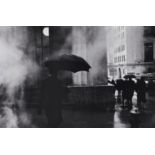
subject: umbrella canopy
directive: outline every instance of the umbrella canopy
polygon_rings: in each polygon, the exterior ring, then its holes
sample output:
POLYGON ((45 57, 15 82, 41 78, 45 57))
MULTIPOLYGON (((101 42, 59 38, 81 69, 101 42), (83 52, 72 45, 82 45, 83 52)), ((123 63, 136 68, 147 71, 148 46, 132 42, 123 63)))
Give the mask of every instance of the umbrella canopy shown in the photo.
POLYGON ((89 71, 89 70, 91 67, 83 58, 75 55, 69 54, 63 54, 65 55, 58 56, 50 59, 44 62, 45 65, 48 69, 53 70, 66 70, 76 73, 74 72, 83 71, 89 71))
POLYGON ((127 79, 128 78, 136 78, 136 76, 132 74, 131 75, 129 74, 127 75, 126 75, 123 77, 127 79))

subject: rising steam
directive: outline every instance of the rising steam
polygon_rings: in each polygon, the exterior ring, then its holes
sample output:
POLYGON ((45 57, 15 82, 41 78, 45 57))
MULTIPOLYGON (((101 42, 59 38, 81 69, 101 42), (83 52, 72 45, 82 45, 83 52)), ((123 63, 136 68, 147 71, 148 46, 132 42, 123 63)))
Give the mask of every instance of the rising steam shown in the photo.
POLYGON ((0 101, 0 127, 18 127, 20 123, 31 123, 27 120, 29 120, 28 115, 26 115, 24 108, 24 99, 23 101, 24 93, 24 84, 27 79, 32 80, 33 76, 36 75, 36 74, 38 70, 38 66, 26 55, 24 50, 22 49, 26 49, 28 38, 27 33, 25 33, 26 29, 25 27, 0 27, 0 86, 2 90, 0 95, 3 96, 7 96, 0 101), (16 107, 18 107, 19 111, 17 113, 16 107), (24 120, 24 122, 21 121, 24 120))
POLYGON ((77 82, 83 80, 84 80, 83 83, 92 85, 105 84, 107 80, 107 65, 106 52, 106 42, 105 31, 105 27, 98 27, 94 26, 96 27, 73 27, 73 36, 72 40, 73 48, 73 53, 82 57, 88 61, 92 68, 87 77, 86 73, 76 73, 74 77, 74 83, 81 84, 77 82), (88 80, 87 78, 88 76, 88 80))

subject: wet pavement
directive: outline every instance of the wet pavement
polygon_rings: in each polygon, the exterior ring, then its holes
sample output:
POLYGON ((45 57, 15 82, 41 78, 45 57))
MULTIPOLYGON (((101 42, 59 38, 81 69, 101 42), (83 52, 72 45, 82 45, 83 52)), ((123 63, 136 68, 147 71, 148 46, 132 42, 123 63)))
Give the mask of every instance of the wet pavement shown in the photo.
POLYGON ((122 108, 121 104, 116 104, 115 106, 115 110, 113 111, 98 110, 88 109, 75 109, 70 107, 70 108, 63 109, 63 121, 60 127, 69 128, 154 128, 155 126, 155 98, 153 97, 148 97, 147 103, 145 103, 143 111, 139 111, 137 108, 135 99, 133 99, 133 106, 131 110, 127 108, 122 108))
MULTIPOLYGON (((79 107, 81 108, 75 108, 74 106, 70 106, 64 107, 62 111, 63 117, 63 121, 59 127, 62 128, 154 128, 155 126, 155 97, 148 97, 147 101, 144 106, 144 110, 140 112, 137 108, 136 105, 136 99, 133 98, 133 106, 131 111, 127 108, 122 108, 121 104, 116 104, 114 110, 109 111, 101 109, 97 109, 89 108, 84 107, 86 108, 79 107)), ((34 127, 46 127, 47 122, 46 118, 44 114, 41 115, 36 113, 34 119, 33 117, 34 127)))

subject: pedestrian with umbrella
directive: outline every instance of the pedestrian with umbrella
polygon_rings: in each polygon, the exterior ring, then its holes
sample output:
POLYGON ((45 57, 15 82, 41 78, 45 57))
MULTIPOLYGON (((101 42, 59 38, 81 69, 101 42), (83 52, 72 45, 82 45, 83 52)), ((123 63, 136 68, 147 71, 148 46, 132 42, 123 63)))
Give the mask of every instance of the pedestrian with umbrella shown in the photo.
POLYGON ((135 82, 131 79, 136 77, 133 75, 125 75, 124 77, 125 79, 123 89, 122 95, 123 97, 123 105, 125 105, 125 100, 127 100, 127 104, 131 110, 132 106, 132 99, 134 94, 135 88, 135 82))
POLYGON ((145 79, 146 78, 142 77, 141 78, 137 80, 136 86, 137 98, 137 105, 139 109, 139 110, 143 110, 144 106, 143 104, 146 102, 146 88, 145 79))
POLYGON ((44 64, 47 69, 48 67, 49 75, 42 83, 42 106, 45 112, 45 114, 47 118, 48 123, 48 127, 58 127, 62 121, 61 102, 62 104, 63 99, 66 98, 68 90, 67 89, 64 85, 58 78, 58 72, 62 70, 65 70, 73 72, 84 71, 89 71, 90 67, 90 65, 82 58, 75 55, 69 55, 65 54, 60 56, 54 57, 46 61, 45 62, 44 64))

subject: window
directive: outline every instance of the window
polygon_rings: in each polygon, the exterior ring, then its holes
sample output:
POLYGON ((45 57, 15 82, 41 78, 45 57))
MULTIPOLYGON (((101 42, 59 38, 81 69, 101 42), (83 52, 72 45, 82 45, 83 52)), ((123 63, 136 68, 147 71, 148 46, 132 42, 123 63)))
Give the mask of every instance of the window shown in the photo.
POLYGON ((123 55, 120 57, 120 61, 125 62, 125 55, 123 55))
POLYGON ((121 51, 124 51, 125 49, 125 45, 122 45, 121 47, 121 51))
POLYGON ((124 60, 124 56, 122 56, 122 63, 124 60))
POLYGON ((110 76, 116 76, 117 74, 117 70, 113 68, 112 68, 109 70, 110 76))
POLYGON ((118 62, 120 62, 120 55, 118 58, 118 62))
POLYGON ((144 61, 147 62, 152 62, 153 60, 153 43, 145 43, 144 46, 144 51, 145 49, 144 54, 144 61))
POLYGON ((121 51, 121 47, 119 45, 118 50, 119 53, 121 51))
POLYGON ((118 53, 119 52, 126 50, 125 49, 125 45, 122 45, 120 46, 116 49, 118 53))
POLYGON ((124 26, 121 26, 122 31, 124 28, 124 26))

